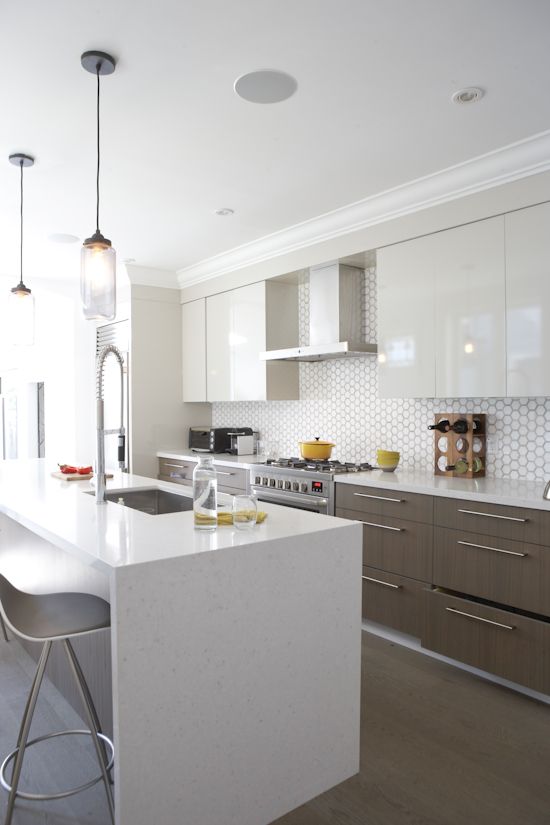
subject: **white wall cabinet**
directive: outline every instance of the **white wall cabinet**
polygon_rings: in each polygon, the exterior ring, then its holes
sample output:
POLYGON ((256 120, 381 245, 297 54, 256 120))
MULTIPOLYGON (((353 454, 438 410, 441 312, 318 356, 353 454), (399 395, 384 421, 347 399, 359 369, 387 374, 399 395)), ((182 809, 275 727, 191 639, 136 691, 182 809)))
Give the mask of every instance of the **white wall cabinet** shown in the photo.
POLYGON ((489 397, 506 395, 504 218, 499 216, 409 241, 378 251, 379 384, 381 397, 489 397))
POLYGON ((507 214, 505 218, 506 262, 506 278, 507 364, 507 396, 550 396, 550 203, 545 203, 507 214))
POLYGON ((281 362, 268 363, 260 361, 259 354, 265 350, 297 345, 298 325, 298 312, 297 289, 295 284, 260 282, 206 298, 206 337, 207 401, 284 400, 299 398, 299 379, 298 364, 281 362))
POLYGON ((431 235, 434 263, 436 306, 436 357, 436 397, 501 397, 506 395, 505 285, 504 242, 504 218, 499 216, 431 235))
POLYGON ((381 397, 433 397, 435 393, 435 306, 434 273, 430 236, 380 249, 377 254, 379 392, 381 397))
POLYGON ((182 349, 183 361, 182 366, 183 402, 205 402, 207 398, 206 359, 206 299, 202 298, 182 305, 182 349))

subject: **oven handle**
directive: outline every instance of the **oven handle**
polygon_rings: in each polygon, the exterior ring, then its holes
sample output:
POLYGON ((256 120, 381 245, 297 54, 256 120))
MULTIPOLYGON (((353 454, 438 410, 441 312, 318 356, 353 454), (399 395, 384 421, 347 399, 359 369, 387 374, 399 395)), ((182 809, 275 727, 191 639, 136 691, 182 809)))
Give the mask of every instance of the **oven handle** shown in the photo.
POLYGON ((324 508, 328 507, 328 499, 324 498, 313 498, 307 495, 287 493, 279 493, 275 490, 253 486, 252 491, 260 501, 285 504, 285 502, 301 504, 312 504, 311 510, 317 510, 316 504, 324 508))

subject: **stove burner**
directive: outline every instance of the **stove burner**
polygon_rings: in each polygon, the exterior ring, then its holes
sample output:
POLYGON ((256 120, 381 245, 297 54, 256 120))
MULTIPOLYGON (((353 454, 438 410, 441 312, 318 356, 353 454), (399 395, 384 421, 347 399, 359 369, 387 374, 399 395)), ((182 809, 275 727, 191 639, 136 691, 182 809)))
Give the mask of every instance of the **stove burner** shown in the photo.
POLYGON ((356 463, 354 462, 341 462, 337 460, 328 461, 324 460, 306 460, 296 457, 283 458, 275 459, 267 459, 266 464, 273 467, 284 468, 296 470, 304 470, 323 473, 341 473, 358 472, 371 470, 374 468, 367 462, 356 463))

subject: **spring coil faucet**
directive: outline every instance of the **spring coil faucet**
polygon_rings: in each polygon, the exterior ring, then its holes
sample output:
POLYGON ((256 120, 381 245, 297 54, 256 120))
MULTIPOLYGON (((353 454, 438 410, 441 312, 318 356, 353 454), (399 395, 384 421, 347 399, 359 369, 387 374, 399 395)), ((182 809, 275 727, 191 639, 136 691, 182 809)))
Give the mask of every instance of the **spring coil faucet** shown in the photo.
POLYGON ((97 478, 96 493, 96 504, 105 503, 106 476, 105 471, 105 435, 118 435, 118 461, 119 467, 123 472, 125 461, 125 434, 123 413, 124 405, 123 385, 124 381, 124 362, 122 354, 116 346, 108 343, 98 354, 96 364, 96 394, 97 416, 97 461, 96 474, 97 478), (103 396, 104 372, 105 361, 111 353, 116 358, 120 369, 120 428, 107 430, 104 429, 104 400, 103 396))

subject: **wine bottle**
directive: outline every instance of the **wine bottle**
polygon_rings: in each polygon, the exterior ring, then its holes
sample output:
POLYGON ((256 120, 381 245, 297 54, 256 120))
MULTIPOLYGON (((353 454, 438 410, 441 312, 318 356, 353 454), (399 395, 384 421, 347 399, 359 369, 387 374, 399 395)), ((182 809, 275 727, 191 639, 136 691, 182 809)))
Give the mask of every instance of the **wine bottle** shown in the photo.
POLYGON ((468 471, 469 467, 468 463, 465 459, 461 458, 456 461, 456 463, 452 465, 447 465, 445 469, 448 471, 454 471, 455 473, 462 474, 468 471))
POLYGON ((477 456, 473 458, 472 465, 472 469, 474 473, 478 473, 482 471, 483 469, 483 464, 482 459, 477 456))
POLYGON ((449 432, 451 428, 450 422, 446 419, 441 419, 436 423, 428 426, 428 430, 436 430, 440 432, 445 433, 449 432))
POLYGON ((456 420, 452 426, 453 431, 458 434, 462 434, 468 432, 469 426, 468 428, 468 423, 466 419, 461 418, 456 420))

